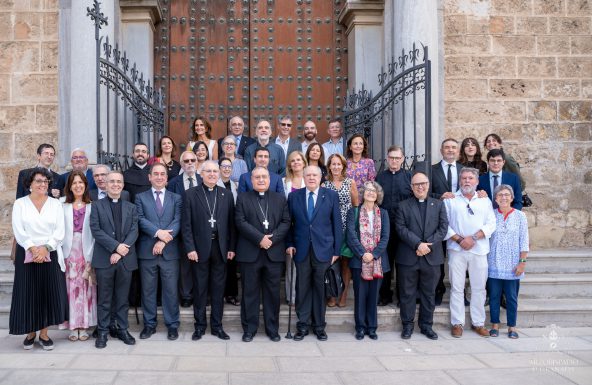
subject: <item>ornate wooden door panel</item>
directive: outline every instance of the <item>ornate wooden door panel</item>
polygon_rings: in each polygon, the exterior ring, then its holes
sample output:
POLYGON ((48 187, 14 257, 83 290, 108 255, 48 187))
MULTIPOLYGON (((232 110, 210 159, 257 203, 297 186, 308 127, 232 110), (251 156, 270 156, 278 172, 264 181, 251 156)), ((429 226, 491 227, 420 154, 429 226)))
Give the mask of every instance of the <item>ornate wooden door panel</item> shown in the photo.
POLYGON ((279 115, 290 115, 300 131, 306 119, 317 122, 320 139, 325 139, 328 119, 339 115, 347 87, 346 44, 343 27, 336 22, 343 0, 161 0, 164 20, 157 28, 158 35, 155 44, 155 62, 156 84, 165 88, 169 132, 178 143, 187 143, 190 123, 197 116, 204 116, 213 124, 213 137, 226 135, 228 119, 235 115, 241 115, 251 129, 259 119, 270 119, 274 128, 279 115))

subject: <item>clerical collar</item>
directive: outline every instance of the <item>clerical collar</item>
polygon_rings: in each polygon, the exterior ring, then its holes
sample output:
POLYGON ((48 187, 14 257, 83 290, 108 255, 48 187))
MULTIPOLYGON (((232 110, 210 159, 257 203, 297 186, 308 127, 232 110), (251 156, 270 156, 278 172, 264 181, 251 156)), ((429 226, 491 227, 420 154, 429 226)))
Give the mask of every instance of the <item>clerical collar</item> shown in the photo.
POLYGON ((147 165, 147 163, 146 163, 142 165, 137 164, 139 163, 134 162, 134 165, 139 168, 142 169, 144 169, 147 165))
POLYGON ((418 202, 422 203, 425 202, 425 199, 418 199, 418 202))
POLYGON ((211 191, 215 191, 214 190, 216 186, 216 184, 214 187, 210 187, 208 186, 204 183, 202 186, 205 188, 207 188, 207 190, 211 192, 211 191))
POLYGON ((264 197, 265 195, 265 191, 261 192, 258 192, 258 193, 260 197, 264 197))
POLYGON ((113 203, 118 203, 119 199, 117 198, 113 198, 109 197, 110 201, 113 203))

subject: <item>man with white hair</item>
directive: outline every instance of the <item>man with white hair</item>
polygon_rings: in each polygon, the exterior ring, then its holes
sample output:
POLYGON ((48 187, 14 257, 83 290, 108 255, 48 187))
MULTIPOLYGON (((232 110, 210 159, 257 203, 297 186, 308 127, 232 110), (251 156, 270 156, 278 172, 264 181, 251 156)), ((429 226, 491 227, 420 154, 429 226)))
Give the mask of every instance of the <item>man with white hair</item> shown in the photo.
MULTIPOLYGON (((239 116, 234 116, 229 120, 228 125, 228 132, 233 135, 236 143, 235 150, 235 154, 243 157, 245 151, 248 146, 255 142, 255 140, 247 135, 244 134, 245 126, 243 119, 239 116)), ((218 159, 224 156, 224 151, 223 142, 225 138, 223 137, 218 140, 218 159)))
POLYGON ((485 315, 486 285, 488 274, 487 254, 489 253, 489 239, 496 228, 496 219, 489 199, 479 199, 476 190, 480 171, 474 168, 465 167, 460 171, 459 180, 459 188, 452 199, 445 199, 445 203, 449 221, 448 231, 446 236, 449 261, 449 274, 451 285, 450 307, 452 328, 451 333, 453 337, 458 338, 462 336, 465 319, 464 292, 466 272, 469 272, 471 292, 470 310, 472 329, 480 336, 489 338, 489 331, 484 327, 485 315))
MULTIPOLYGON (((88 159, 85 150, 81 148, 75 148, 71 153, 71 157, 70 161, 72 166, 72 170, 76 170, 85 173, 88 182, 88 186, 89 190, 97 188, 93 176, 93 171, 88 168, 88 159)), ((66 172, 60 176, 63 186, 66 186, 66 182, 71 172, 66 172)))
POLYGON ((282 147, 272 142, 270 139, 272 132, 271 122, 264 120, 262 120, 257 123, 256 132, 257 141, 249 146, 245 151, 244 155, 244 159, 247 163, 249 171, 253 170, 255 166, 254 157, 257 148, 264 147, 269 150, 270 158, 268 167, 268 171, 283 176, 285 175, 285 166, 286 156, 282 147))
MULTIPOLYGON (((92 170, 93 174, 93 179, 97 188, 89 188, 90 195, 92 202, 107 197, 107 176, 111 170, 109 166, 102 164, 95 165, 92 170)), ((128 201, 130 200, 129 193, 125 190, 121 190, 121 199, 128 201)))

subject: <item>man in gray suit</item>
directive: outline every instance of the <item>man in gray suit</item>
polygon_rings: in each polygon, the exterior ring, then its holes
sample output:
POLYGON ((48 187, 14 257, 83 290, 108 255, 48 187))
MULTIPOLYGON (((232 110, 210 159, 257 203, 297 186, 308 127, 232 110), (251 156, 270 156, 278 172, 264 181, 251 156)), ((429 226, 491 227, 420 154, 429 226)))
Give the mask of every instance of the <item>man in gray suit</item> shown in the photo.
POLYGON ((427 195, 430 189, 428 176, 418 172, 411 178, 411 185, 414 196, 399 203, 395 218, 395 227, 400 238, 395 259, 398 266, 398 275, 400 294, 400 316, 403 324, 402 339, 409 339, 413 333, 416 299, 419 293, 420 302, 419 319, 418 323, 422 334, 433 340, 438 339, 438 335, 432 330, 433 314, 435 307, 435 291, 444 257, 442 242, 447 233, 448 227, 448 220, 445 206, 442 200, 432 198, 427 195))
POLYGON ((135 340, 128 331, 128 312, 129 306, 128 297, 131 281, 132 271, 137 269, 137 259, 134 244, 138 236, 138 218, 135 205, 121 199, 121 193, 124 184, 123 175, 120 171, 111 171, 107 176, 107 198, 93 202, 90 220, 90 226, 92 234, 95 239, 95 244, 92 261, 92 266, 95 270, 98 288, 97 297, 98 336, 95 342, 97 349, 106 347, 110 321, 112 301, 118 326, 117 337, 129 346, 135 344, 135 340))
POLYGON ((156 332, 157 318, 157 289, 159 275, 162 283, 162 306, 165 324, 168 330, 167 337, 170 341, 178 339, 179 315, 179 305, 177 293, 177 286, 179 275, 179 251, 178 236, 181 224, 182 202, 181 196, 165 189, 167 182, 167 167, 161 163, 154 163, 151 167, 148 175, 152 188, 135 196, 135 202, 138 214, 140 234, 137 246, 142 293, 141 299, 143 314, 144 327, 140 335, 140 339, 146 339, 156 332))

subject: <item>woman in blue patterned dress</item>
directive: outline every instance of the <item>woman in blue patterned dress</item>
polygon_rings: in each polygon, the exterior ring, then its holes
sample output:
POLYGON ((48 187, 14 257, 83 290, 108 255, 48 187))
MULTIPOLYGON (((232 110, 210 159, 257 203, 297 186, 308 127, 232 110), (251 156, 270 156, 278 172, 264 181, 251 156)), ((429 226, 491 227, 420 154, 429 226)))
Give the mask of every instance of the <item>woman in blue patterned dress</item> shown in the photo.
MULTIPOLYGON (((339 154, 333 154, 328 159, 327 164, 329 169, 327 177, 327 181, 323 182, 323 187, 336 191, 338 193, 340 205, 340 211, 342 222, 342 228, 345 234, 347 212, 353 206, 358 206, 359 202, 358 191, 354 181, 346 176, 347 163, 345 158, 339 154)), ((341 307, 346 307, 347 296, 351 277, 351 272, 349 268, 349 258, 341 257, 341 266, 342 276, 345 286, 341 297, 338 299, 331 297, 326 304, 330 307, 338 306, 341 307)))
POLYGON ((500 322, 500 300, 503 292, 506 297, 506 302, 508 333, 508 337, 514 339, 519 338, 516 330, 517 308, 517 301, 520 279, 524 278, 524 273, 529 246, 528 224, 524 213, 511 207, 511 203, 515 197, 511 186, 503 184, 495 188, 493 195, 499 207, 495 210, 496 222, 496 229, 490 240, 490 252, 488 256, 488 283, 490 314, 492 327, 489 333, 491 337, 498 337, 500 322))

